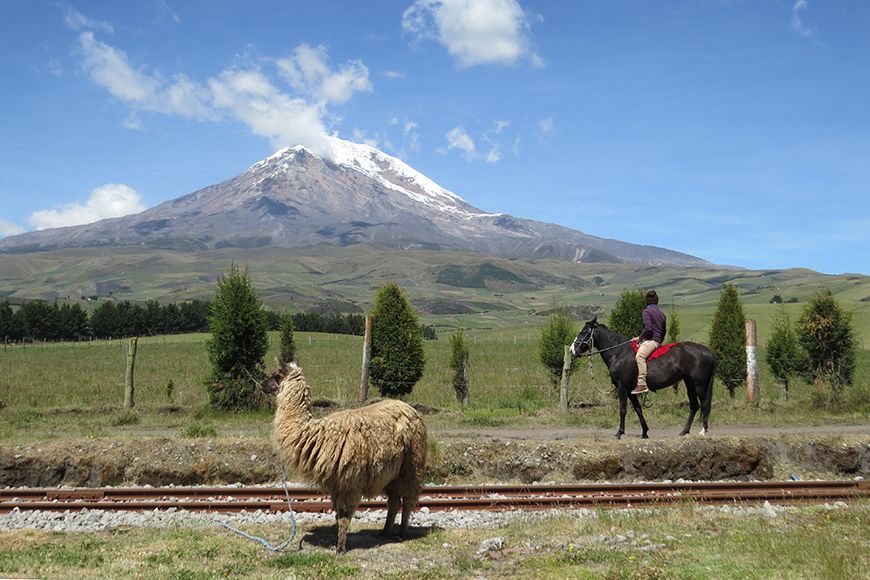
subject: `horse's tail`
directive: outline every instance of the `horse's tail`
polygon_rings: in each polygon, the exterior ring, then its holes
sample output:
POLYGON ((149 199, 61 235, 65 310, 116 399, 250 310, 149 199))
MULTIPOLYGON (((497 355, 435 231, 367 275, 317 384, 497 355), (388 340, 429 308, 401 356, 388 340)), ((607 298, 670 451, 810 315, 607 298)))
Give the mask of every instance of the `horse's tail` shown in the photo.
POLYGON ((714 356, 711 352, 712 360, 708 382, 703 402, 701 406, 709 411, 712 401, 717 362, 715 355, 714 356))

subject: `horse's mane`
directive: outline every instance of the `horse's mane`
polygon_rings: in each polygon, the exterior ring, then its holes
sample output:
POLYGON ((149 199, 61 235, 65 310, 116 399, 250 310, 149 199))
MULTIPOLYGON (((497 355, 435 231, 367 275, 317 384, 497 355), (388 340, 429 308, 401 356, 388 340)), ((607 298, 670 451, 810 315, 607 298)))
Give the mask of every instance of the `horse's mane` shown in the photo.
POLYGON ((629 339, 619 332, 611 329, 606 325, 602 323, 597 323, 597 327, 601 328, 612 334, 621 341, 625 341, 629 339))

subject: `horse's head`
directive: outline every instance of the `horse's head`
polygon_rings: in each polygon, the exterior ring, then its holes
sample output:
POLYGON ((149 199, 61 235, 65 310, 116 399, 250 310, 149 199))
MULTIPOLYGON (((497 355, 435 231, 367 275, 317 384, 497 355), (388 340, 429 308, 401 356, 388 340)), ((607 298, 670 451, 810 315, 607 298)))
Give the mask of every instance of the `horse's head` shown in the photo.
POLYGON ((593 331, 598 324, 596 317, 590 321, 588 321, 577 335, 571 347, 572 353, 575 357, 581 355, 585 352, 591 350, 593 343, 593 331))

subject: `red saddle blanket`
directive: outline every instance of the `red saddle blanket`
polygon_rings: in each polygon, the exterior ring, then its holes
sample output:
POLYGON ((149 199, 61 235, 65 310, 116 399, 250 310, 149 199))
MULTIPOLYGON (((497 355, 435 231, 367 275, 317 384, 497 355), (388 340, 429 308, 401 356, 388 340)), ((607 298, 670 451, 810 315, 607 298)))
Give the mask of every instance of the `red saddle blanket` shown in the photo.
MULTIPOLYGON (((664 355, 674 346, 678 344, 677 342, 663 345, 653 351, 647 359, 649 361, 660 357, 664 355)), ((632 341, 631 344, 634 352, 638 352, 638 345, 637 341, 632 341)))

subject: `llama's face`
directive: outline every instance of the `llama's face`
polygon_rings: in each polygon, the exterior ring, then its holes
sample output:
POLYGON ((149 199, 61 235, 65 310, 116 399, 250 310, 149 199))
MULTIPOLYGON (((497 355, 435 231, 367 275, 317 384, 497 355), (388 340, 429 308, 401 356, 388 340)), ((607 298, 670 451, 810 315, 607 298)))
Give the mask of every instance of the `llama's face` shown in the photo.
POLYGON ((284 378, 280 370, 273 373, 262 385, 263 392, 270 395, 277 395, 280 391, 284 378))

